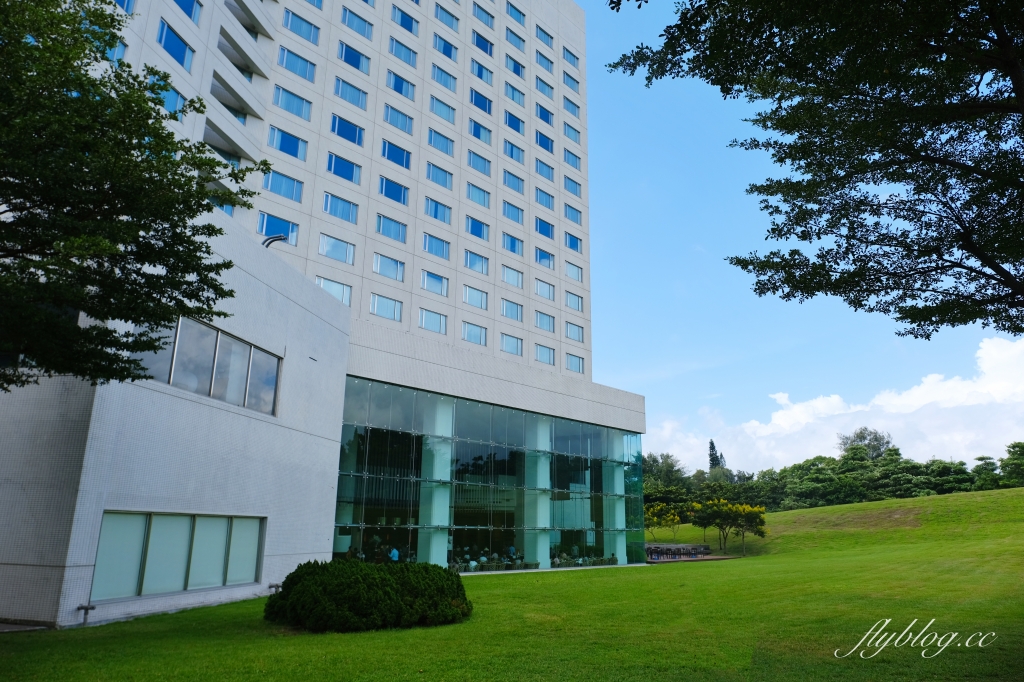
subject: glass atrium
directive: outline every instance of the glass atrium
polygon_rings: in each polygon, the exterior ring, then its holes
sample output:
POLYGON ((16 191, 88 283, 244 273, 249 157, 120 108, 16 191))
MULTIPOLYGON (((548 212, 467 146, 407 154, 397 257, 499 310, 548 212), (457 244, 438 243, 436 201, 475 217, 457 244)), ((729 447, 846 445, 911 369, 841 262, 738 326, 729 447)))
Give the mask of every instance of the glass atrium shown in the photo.
POLYGON ((334 542, 334 553, 376 562, 391 560, 434 563, 473 570, 644 562, 641 451, 640 434, 348 376, 346 390, 334 542))

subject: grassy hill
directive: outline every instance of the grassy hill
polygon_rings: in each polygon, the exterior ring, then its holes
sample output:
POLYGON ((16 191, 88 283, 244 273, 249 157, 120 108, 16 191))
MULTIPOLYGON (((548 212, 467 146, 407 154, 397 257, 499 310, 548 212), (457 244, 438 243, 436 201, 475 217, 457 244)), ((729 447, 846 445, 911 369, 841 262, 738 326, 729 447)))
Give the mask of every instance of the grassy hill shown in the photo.
MULTIPOLYGON (((477 610, 467 623, 440 628, 341 635, 307 635, 270 625, 261 620, 263 599, 80 630, 0 635, 0 669, 9 680, 313 680, 685 680, 1020 680, 1024 640, 1024 488, 784 512, 769 515, 770 537, 748 541, 748 558, 733 561, 470 577, 464 582, 477 610), (835 658, 833 651, 851 649, 875 622, 887 617, 898 634, 916 617, 915 631, 934 617, 936 632, 996 632, 997 638, 985 649, 951 646, 933 659, 921 658, 921 648, 887 648, 872 659, 835 658)), ((678 540, 700 542, 701 530, 685 528, 678 540)))

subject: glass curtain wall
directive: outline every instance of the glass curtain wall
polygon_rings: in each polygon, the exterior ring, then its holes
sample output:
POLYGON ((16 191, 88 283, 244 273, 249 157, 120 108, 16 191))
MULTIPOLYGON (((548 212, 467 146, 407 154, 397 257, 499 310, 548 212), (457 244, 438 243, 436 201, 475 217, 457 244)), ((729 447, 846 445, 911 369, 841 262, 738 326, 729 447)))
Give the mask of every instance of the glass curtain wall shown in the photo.
POLYGON ((524 568, 646 561, 644 549, 640 434, 353 377, 347 377, 334 544, 334 553, 373 562, 406 561, 460 566, 464 570, 487 567, 524 568))

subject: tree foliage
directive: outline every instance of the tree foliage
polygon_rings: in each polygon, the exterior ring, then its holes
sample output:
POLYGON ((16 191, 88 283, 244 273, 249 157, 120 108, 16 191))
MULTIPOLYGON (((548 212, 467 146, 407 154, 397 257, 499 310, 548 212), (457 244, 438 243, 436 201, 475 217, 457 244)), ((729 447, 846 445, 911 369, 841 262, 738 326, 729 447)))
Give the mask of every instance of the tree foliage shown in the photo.
POLYGON ((867 454, 870 459, 876 459, 882 456, 885 450, 893 446, 891 435, 866 427, 860 427, 850 435, 837 434, 838 439, 837 448, 842 452, 846 452, 851 446, 858 445, 864 446, 867 450, 867 454))
POLYGON ((214 205, 247 206, 248 189, 232 190, 251 170, 269 170, 267 163, 236 170, 212 155, 205 143, 177 139, 167 122, 204 109, 201 100, 190 100, 173 115, 162 107, 170 76, 148 67, 138 71, 123 63, 110 63, 106 53, 116 46, 125 19, 112 0, 42 0, 0 3, 0 178, 0 329, 0 390, 36 382, 39 377, 70 373, 96 383, 147 377, 144 367, 131 354, 156 351, 161 346, 160 333, 182 316, 208 321, 216 315, 214 304, 232 293, 218 278, 232 263, 215 259, 208 241, 221 233, 214 225, 197 221, 214 205))
POLYGON ((980 323, 1014 335, 1024 334, 1024 161, 1021 118, 1024 113, 1024 15, 1019 2, 932 0, 686 0, 677 4, 678 20, 663 31, 660 47, 641 45, 609 66, 631 75, 644 69, 648 85, 664 78, 695 77, 719 88, 724 97, 745 99, 765 106, 751 121, 768 136, 733 143, 743 149, 764 151, 789 174, 750 186, 772 221, 766 238, 784 246, 728 260, 755 277, 754 292, 800 302, 819 295, 838 296, 854 309, 888 314, 904 325, 900 333, 926 338, 942 327, 980 323))

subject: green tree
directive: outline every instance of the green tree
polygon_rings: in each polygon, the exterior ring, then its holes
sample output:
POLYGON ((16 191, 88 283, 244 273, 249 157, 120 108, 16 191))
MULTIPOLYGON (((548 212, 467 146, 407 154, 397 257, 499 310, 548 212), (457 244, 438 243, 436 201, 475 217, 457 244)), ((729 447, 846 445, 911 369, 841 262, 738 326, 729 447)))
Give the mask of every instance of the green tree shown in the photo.
POLYGON ((718 451, 712 438, 709 442, 709 451, 708 455, 709 463, 709 471, 712 471, 717 468, 724 468, 726 464, 724 455, 718 451))
POLYGON ((732 506, 737 519, 737 525, 733 530, 733 534, 741 538, 743 556, 745 556, 745 535, 749 533, 758 537, 766 537, 768 530, 766 526, 765 511, 764 507, 742 504, 732 506))
POLYGON ((979 456, 974 459, 980 463, 972 469, 975 479, 974 490, 991 490, 999 487, 1000 481, 997 464, 993 458, 989 456, 979 456))
POLYGON ((999 460, 999 466, 1003 477, 1002 481, 1002 485, 1009 487, 1019 487, 1024 486, 1024 442, 1016 442, 1009 444, 1006 448, 1007 456, 999 460))
POLYGON ((265 162, 246 169, 234 169, 210 154, 207 145, 178 139, 165 123, 204 109, 201 100, 190 100, 173 115, 162 108, 170 76, 147 67, 137 72, 124 63, 112 64, 105 55, 116 46, 125 19, 112 0, 39 0, 0 3, 0 219, 0 375, 0 391, 32 383, 44 376, 75 375, 96 383, 144 378, 147 372, 133 354, 156 351, 164 344, 160 334, 182 316, 211 321, 218 300, 232 295, 218 277, 232 264, 215 259, 208 241, 221 233, 214 225, 197 221, 214 205, 245 206, 251 191, 220 189, 210 183, 241 183, 249 171, 270 169, 265 162))
POLYGON ((838 439, 837 448, 842 452, 846 452, 850 447, 859 446, 865 448, 865 453, 869 459, 877 459, 882 456, 885 450, 894 446, 890 434, 865 427, 860 427, 849 435, 837 434, 838 439))
POLYGON ((754 292, 800 302, 820 295, 838 296, 854 309, 885 313, 904 325, 900 333, 926 338, 942 327, 980 323, 1017 336, 1024 333, 1024 148, 1020 122, 1024 109, 1024 25, 1019 1, 968 2, 949 0, 866 0, 855 5, 837 0, 686 0, 677 4, 678 20, 663 31, 660 47, 642 45, 609 66, 631 75, 645 69, 647 85, 664 78, 695 77, 717 87, 726 98, 743 98, 765 106, 751 121, 768 136, 734 143, 741 148, 768 152, 786 176, 750 186, 772 221, 767 237, 781 245, 773 251, 728 259, 755 277, 754 292))
POLYGON ((703 543, 706 544, 706 534, 707 528, 712 527, 714 518, 714 508, 708 501, 701 503, 693 503, 690 519, 691 525, 702 529, 703 533, 703 543))
POLYGON ((645 482, 650 480, 665 488, 687 488, 689 483, 689 477, 685 467, 680 464, 670 453, 649 453, 643 457, 643 475, 645 482))

